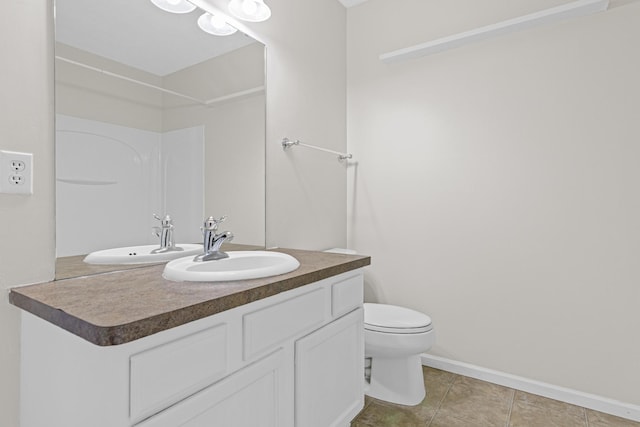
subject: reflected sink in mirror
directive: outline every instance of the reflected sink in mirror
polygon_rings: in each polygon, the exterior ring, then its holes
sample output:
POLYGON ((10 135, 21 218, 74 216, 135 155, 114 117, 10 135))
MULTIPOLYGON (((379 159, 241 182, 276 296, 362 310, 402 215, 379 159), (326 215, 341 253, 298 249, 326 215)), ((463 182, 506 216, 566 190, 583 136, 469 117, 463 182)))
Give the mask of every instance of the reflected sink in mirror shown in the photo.
POLYGON ((296 270, 300 264, 293 256, 284 253, 269 251, 235 251, 226 253, 230 256, 224 259, 211 261, 194 261, 191 257, 180 258, 170 262, 164 267, 163 278, 174 281, 189 281, 210 282, 244 280, 262 278, 283 274, 296 270))
POLYGON ((204 213, 230 216, 226 226, 235 232, 235 243, 263 249, 265 243, 265 45, 240 31, 230 36, 220 37, 203 32, 197 24, 201 9, 185 14, 166 13, 147 0, 55 0, 55 29, 55 78, 56 148, 56 253, 61 270, 56 272, 56 278, 68 278, 138 267, 145 264, 92 265, 81 262, 85 255, 102 249, 156 244, 157 238, 148 231, 157 225, 151 214, 170 214, 176 225, 175 242, 202 242, 201 226, 204 213), (223 181, 234 185, 219 185, 223 181))
POLYGON ((134 246, 102 250, 90 253, 84 258, 84 262, 90 264, 143 264, 164 262, 187 256, 195 256, 203 251, 203 246, 200 244, 179 244, 175 247, 181 250, 164 251, 160 251, 158 245, 152 245, 134 246))

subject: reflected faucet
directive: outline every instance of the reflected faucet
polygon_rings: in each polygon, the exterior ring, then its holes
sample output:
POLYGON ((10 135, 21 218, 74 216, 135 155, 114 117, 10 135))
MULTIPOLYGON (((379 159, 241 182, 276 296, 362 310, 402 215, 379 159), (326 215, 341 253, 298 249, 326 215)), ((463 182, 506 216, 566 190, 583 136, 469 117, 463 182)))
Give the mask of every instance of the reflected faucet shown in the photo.
POLYGON ((221 246, 225 241, 230 241, 234 238, 233 233, 227 231, 217 234, 216 233, 219 224, 227 219, 226 215, 216 220, 211 216, 206 219, 202 228, 204 236, 204 253, 196 256, 193 261, 198 262, 216 260, 228 258, 228 254, 219 250, 221 246))
POLYGON ((161 227, 153 227, 153 234, 160 238, 160 247, 150 252, 153 253, 158 253, 182 251, 183 249, 175 246, 173 235, 174 228, 173 221, 170 216, 171 215, 166 215, 162 218, 155 214, 152 215, 156 220, 160 221, 161 227))

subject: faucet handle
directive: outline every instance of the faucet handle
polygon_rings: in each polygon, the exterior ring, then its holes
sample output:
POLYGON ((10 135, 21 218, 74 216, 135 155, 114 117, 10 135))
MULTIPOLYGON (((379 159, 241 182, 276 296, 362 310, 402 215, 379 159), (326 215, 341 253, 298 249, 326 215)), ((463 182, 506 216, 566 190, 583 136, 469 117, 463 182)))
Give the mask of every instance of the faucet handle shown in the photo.
POLYGON ((172 227, 173 225, 173 221, 171 217, 167 214, 162 218, 158 216, 158 215, 154 213, 153 216, 156 220, 160 221, 162 227, 172 227))
POLYGON ((204 224, 202 228, 203 231, 208 230, 212 231, 216 231, 219 224, 223 222, 227 219, 226 215, 218 219, 216 219, 212 216, 208 217, 204 222, 204 224))

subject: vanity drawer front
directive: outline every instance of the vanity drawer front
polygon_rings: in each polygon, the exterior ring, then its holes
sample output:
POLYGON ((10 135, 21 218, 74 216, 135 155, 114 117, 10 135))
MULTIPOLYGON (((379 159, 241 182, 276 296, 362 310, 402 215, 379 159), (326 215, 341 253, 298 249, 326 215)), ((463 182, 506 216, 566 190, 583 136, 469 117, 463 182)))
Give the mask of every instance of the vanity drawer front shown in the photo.
POLYGON ((130 417, 134 423, 161 410, 222 378, 228 371, 227 325, 223 323, 166 344, 130 356, 130 417))
POLYGON ((281 427, 291 425, 286 421, 290 418, 287 413, 289 396, 287 389, 286 373, 288 368, 287 360, 282 349, 240 370, 156 415, 135 426, 138 427, 265 427, 281 427))
POLYGON ((331 288, 332 290, 332 317, 338 317, 349 312, 363 304, 363 275, 359 274, 334 283, 331 288))
POLYGON ((311 330, 324 322, 326 309, 325 288, 319 288, 288 300, 244 315, 243 322, 244 360, 248 360, 260 353, 290 338, 311 330))

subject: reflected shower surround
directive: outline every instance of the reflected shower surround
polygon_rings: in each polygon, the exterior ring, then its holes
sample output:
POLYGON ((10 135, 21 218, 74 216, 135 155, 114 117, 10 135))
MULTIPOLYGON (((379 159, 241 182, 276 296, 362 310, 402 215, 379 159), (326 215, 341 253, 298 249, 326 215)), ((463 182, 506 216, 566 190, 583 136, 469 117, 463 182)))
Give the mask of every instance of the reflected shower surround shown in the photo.
MULTIPOLYGON (((264 2, 264 0, 231 0, 228 6, 229 12, 238 19, 250 22, 263 22, 270 18, 271 14, 271 10, 264 2)), ((230 25, 223 16, 212 14, 207 12, 200 16, 197 22, 199 27, 204 31, 210 34, 218 36, 227 36, 235 33, 237 29, 230 25)), ((154 5, 163 10, 168 12, 182 14, 191 12, 196 9, 196 6, 186 0, 150 0, 154 5)))

